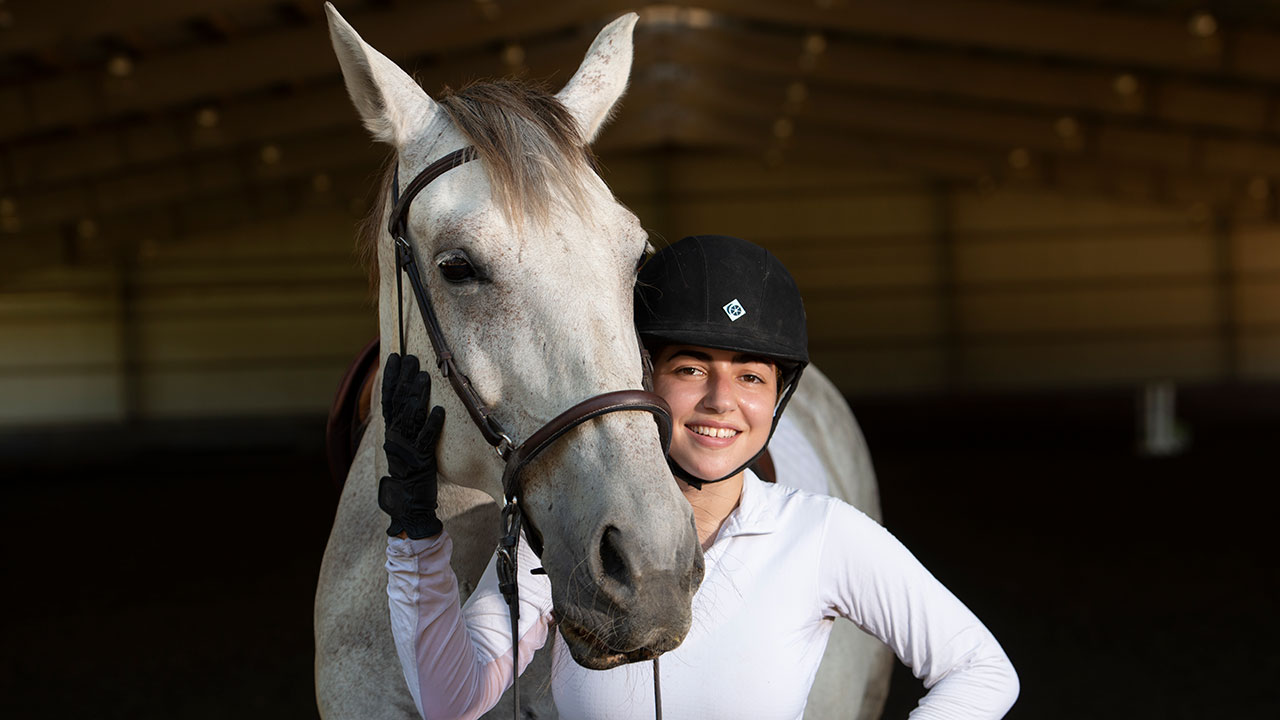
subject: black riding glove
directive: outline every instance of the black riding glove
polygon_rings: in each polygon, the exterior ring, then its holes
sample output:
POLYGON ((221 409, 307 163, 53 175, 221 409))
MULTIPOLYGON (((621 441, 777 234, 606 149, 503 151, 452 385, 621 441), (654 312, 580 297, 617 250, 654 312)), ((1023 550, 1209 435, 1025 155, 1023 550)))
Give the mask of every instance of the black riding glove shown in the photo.
POLYGON ((431 379, 429 373, 420 371, 417 356, 392 353, 388 357, 384 371, 382 387, 382 411, 386 426, 384 448, 387 459, 389 475, 380 479, 378 497, 379 507, 392 518, 386 534, 396 536, 403 532, 412 540, 438 535, 444 529, 437 515, 437 473, 436 448, 444 418, 444 409, 438 406, 430 408, 431 379))

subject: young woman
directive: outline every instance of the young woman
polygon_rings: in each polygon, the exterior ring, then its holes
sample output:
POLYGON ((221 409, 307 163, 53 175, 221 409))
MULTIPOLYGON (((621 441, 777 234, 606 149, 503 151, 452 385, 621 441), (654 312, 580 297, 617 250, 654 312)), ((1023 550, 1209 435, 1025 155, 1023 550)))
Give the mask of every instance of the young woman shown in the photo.
MULTIPOLYGON (((834 619, 846 618, 889 645, 929 688, 912 718, 1001 718, 1018 696, 1018 679, 1003 650, 982 623, 881 526, 841 500, 763 482, 749 468, 765 449, 808 361, 804 309, 793 279, 777 259, 760 247, 732 237, 689 237, 657 253, 641 270, 636 289, 636 326, 654 359, 654 391, 668 401, 674 419, 669 464, 694 513, 706 571, 693 602, 694 625, 681 646, 663 656, 662 707, 666 718, 800 718, 834 619)), ((478 717, 494 705, 511 680, 511 623, 491 564, 465 608, 459 607, 456 581, 449 566, 450 544, 434 514, 434 446, 444 411, 426 412, 429 383, 413 358, 390 357, 383 381, 390 478, 384 478, 379 502, 392 518, 387 562, 392 625, 406 679, 423 717, 478 717)), ((552 693, 562 718, 653 718, 651 666, 641 663, 604 671, 586 670, 565 659, 554 662, 552 693)), ((536 617, 518 644, 521 668, 546 640, 552 619, 549 583, 543 578, 521 575, 521 606, 536 617)), ((520 565, 537 566, 531 554, 520 565)))

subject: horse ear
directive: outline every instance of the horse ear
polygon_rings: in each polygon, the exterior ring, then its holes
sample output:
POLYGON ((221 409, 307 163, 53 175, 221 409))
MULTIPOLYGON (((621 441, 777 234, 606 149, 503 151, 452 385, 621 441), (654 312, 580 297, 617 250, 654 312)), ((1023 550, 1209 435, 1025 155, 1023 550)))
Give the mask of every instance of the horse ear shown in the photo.
POLYGON ((332 44, 340 64, 348 92, 366 127, 376 140, 401 148, 427 125, 436 110, 435 104, 423 89, 397 65, 365 42, 330 2, 325 4, 332 44))
POLYGON ((626 89, 633 56, 633 30, 638 18, 637 13, 628 13, 612 22, 600 32, 588 51, 583 62, 575 74, 556 97, 568 108, 578 123, 584 142, 591 143, 610 116, 613 108, 626 89))

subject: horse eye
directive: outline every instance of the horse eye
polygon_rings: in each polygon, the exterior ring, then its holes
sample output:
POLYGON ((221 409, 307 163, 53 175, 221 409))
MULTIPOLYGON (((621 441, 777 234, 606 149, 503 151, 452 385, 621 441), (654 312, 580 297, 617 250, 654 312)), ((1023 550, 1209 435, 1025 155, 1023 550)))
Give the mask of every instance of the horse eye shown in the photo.
POLYGON ((466 258, 454 255, 439 261, 438 267, 446 280, 455 283, 464 282, 477 276, 474 268, 466 258))

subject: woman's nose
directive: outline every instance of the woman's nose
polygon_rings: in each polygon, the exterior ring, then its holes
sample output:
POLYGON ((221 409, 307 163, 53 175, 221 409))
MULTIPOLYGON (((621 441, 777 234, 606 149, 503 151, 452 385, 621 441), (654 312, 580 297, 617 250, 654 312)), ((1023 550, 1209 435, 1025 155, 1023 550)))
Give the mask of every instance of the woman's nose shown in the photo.
POLYGON ((709 374, 705 393, 702 399, 702 404, 705 411, 719 414, 726 412, 731 409, 733 400, 733 388, 731 378, 723 373, 713 372, 709 374))

